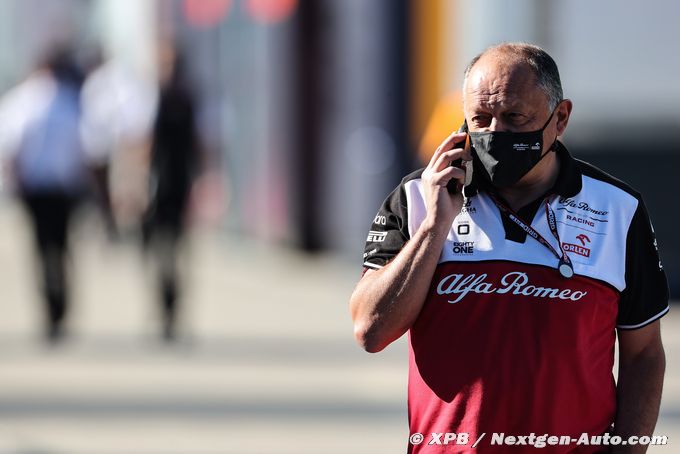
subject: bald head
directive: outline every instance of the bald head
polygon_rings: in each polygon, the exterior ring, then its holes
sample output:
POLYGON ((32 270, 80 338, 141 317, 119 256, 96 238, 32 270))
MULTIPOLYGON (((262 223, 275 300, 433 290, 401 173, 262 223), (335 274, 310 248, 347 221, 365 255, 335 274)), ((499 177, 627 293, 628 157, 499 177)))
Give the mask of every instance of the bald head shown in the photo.
POLYGON ((488 63, 492 61, 511 77, 533 77, 533 81, 530 81, 543 91, 547 98, 549 110, 554 109, 563 98, 563 92, 558 69, 554 60, 544 50, 537 46, 524 43, 504 43, 488 48, 473 58, 465 70, 463 90, 465 94, 469 75, 478 63, 488 63))

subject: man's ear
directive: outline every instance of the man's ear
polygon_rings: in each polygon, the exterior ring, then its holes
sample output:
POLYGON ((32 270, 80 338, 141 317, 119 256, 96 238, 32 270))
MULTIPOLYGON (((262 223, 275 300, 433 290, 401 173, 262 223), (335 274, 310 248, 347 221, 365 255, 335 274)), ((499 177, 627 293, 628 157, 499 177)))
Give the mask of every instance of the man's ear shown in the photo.
POLYGON ((566 130, 572 109, 573 105, 570 99, 565 99, 557 106, 556 111, 557 121, 556 125, 557 129, 557 135, 559 136, 563 135, 564 131, 566 130))

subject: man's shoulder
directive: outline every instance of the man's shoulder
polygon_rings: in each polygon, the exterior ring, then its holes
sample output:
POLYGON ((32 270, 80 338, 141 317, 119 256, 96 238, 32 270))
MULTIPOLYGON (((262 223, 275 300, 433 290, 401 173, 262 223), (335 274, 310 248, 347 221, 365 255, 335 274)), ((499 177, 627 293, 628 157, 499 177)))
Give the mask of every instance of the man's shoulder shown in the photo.
POLYGON ((384 203, 392 207, 393 210, 397 210, 400 207, 404 208, 411 204, 414 197, 418 197, 419 189, 419 182, 424 169, 425 168, 420 168, 409 173, 402 178, 400 182, 387 196, 384 203))
POLYGON ((406 184, 411 181, 419 180, 421 178, 422 174, 425 169, 426 168, 422 167, 409 173, 403 177, 400 183, 400 187, 406 184))
POLYGON ((627 183, 590 163, 579 159, 574 159, 575 162, 581 174, 585 177, 595 180, 598 184, 607 185, 617 189, 639 200, 641 196, 639 192, 627 183))

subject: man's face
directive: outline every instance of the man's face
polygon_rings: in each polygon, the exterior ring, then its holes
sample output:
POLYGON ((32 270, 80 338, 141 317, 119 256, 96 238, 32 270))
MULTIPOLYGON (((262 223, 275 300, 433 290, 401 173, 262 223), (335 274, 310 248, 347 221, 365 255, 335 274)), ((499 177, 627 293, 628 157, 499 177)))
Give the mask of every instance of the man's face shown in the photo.
MULTIPOLYGON (((464 112, 469 131, 495 131, 524 132, 537 130, 543 127, 551 114, 547 95, 538 87, 535 76, 528 65, 515 62, 501 56, 490 54, 482 57, 474 66, 468 76, 464 94, 464 112)), ((555 118, 553 118, 544 132, 544 148, 550 146, 557 135, 555 118)))

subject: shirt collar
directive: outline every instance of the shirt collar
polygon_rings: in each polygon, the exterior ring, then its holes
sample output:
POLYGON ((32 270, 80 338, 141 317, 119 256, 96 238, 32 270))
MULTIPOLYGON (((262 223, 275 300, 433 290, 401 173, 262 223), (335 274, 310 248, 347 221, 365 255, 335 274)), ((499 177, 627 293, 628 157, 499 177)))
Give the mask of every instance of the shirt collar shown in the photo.
POLYGON ((582 174, 578 164, 562 142, 556 140, 555 150, 560 163, 559 173, 555 182, 549 193, 558 195, 567 198, 576 196, 582 190, 582 174))
MULTIPOLYGON (((560 166, 557 178, 553 186, 548 192, 548 194, 555 194, 567 198, 576 196, 581 191, 582 185, 582 174, 576 161, 569 152, 562 142, 556 140, 554 150, 559 160, 560 166)), ((483 173, 483 169, 478 168, 479 164, 474 161, 468 163, 469 167, 466 176, 463 192, 466 197, 470 197, 475 195, 480 191, 486 190, 489 185, 483 178, 472 178, 475 172, 483 173)))

